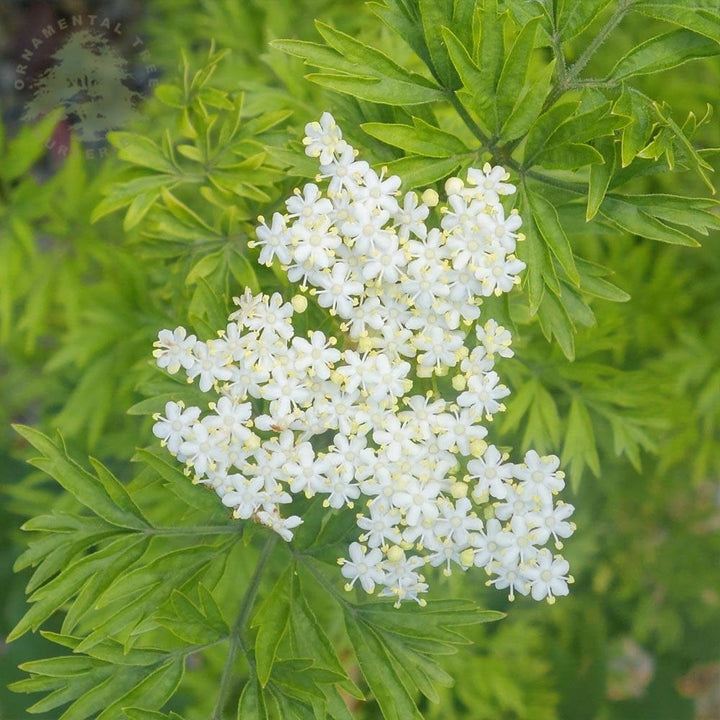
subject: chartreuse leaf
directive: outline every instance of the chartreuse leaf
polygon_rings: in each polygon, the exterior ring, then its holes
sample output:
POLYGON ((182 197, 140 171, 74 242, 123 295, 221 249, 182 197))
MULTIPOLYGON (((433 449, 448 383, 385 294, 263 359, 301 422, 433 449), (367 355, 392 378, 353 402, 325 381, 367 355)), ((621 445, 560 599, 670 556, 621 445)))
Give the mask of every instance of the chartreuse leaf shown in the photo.
POLYGON ((619 60, 607 77, 616 80, 621 80, 638 75, 660 72, 677 66, 694 59, 714 56, 720 53, 720 43, 687 29, 677 29, 665 34, 653 37, 635 47, 619 60))
POLYGON ((48 473, 80 502, 109 523, 122 528, 143 529, 147 527, 147 523, 126 491, 116 478, 105 472, 100 476, 93 476, 69 457, 61 441, 55 443, 37 430, 25 426, 15 425, 14 429, 39 451, 43 453, 43 457, 33 460, 32 464, 48 473))
POLYGON ((182 716, 173 711, 168 714, 166 714, 156 711, 152 711, 141 708, 134 708, 124 707, 123 711, 129 720, 184 720, 182 716))
POLYGON ((288 569, 280 577, 255 614, 251 622, 251 627, 258 628, 255 644, 255 658, 258 681, 263 688, 268 684, 277 655, 278 646, 287 629, 290 612, 290 605, 289 588, 292 570, 288 569))
POLYGON ((694 168, 700 176, 703 181, 713 194, 716 192, 708 175, 709 172, 714 172, 714 168, 706 161, 702 157, 694 147, 681 127, 672 119, 669 109, 665 106, 658 103, 653 103, 654 110, 659 119, 665 123, 689 158, 694 162, 694 168))

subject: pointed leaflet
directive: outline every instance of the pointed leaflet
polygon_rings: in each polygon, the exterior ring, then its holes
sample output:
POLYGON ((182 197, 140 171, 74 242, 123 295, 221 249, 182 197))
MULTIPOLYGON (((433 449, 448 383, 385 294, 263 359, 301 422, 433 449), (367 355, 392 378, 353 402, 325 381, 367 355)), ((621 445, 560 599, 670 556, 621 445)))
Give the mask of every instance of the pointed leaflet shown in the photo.
POLYGON ((596 214, 604 198, 615 170, 617 153, 615 141, 611 138, 600 138, 596 143, 596 148, 602 155, 605 163, 596 163, 591 165, 590 169, 586 217, 587 221, 591 220, 596 214))
POLYGON ((577 490, 585 466, 589 466, 595 476, 599 478, 600 468, 595 439, 595 435, 591 419, 585 404, 580 397, 576 395, 572 399, 563 449, 562 456, 567 467, 572 489, 577 490))
POLYGON ((290 611, 289 590, 291 567, 281 575, 263 603, 256 612, 251 623, 251 627, 258 627, 258 632, 255 641, 255 661, 258 680, 263 688, 267 686, 276 658, 278 647, 287 627, 290 611))
POLYGON ((540 16, 538 16, 526 24, 521 30, 516 39, 510 52, 506 58, 497 84, 496 95, 497 121, 495 129, 499 132, 501 128, 510 115, 525 83, 540 16))
POLYGON ((435 75, 439 83, 446 88, 455 89, 459 87, 458 76, 449 57, 442 35, 441 30, 444 26, 453 26, 453 0, 418 0, 418 4, 425 38, 435 75))
POLYGON ((654 1, 635 3, 632 9, 648 16, 676 24, 694 31, 714 40, 715 42, 720 43, 720 10, 717 6, 713 7, 708 2, 708 7, 698 7, 699 3, 681 3, 676 0, 654 1))
POLYGON ((255 677, 251 677, 244 687, 238 703, 237 720, 267 720, 269 717, 262 690, 259 683, 255 677))
POLYGON ((600 215, 612 225, 620 228, 632 234, 650 239, 668 243, 694 247, 699 245, 698 241, 678 229, 672 227, 652 216, 652 205, 644 209, 633 203, 633 196, 608 194, 603 201, 599 211, 600 215))
POLYGON ((174 589, 170 597, 173 614, 162 614, 154 616, 154 620, 185 642, 190 645, 200 645, 211 644, 229 636, 229 629, 212 597, 204 585, 200 584, 200 588, 204 591, 204 604, 209 605, 209 611, 205 606, 201 609, 192 602, 188 596, 174 589))
POLYGON ((130 163, 164 173, 175 174, 177 169, 154 141, 145 136, 126 132, 115 132, 107 133, 107 140, 118 149, 118 157, 130 163))
POLYGON ((350 612, 345 612, 345 626, 361 671, 380 708, 385 720, 423 720, 413 699, 404 686, 382 644, 369 626, 361 620, 357 620, 350 612))
POLYGON ((56 443, 35 429, 14 424, 14 429, 45 456, 30 462, 45 471, 80 502, 106 521, 119 527, 140 530, 147 528, 147 523, 132 499, 120 482, 108 472, 96 477, 85 470, 68 456, 61 440, 56 443))
POLYGON ((548 341, 554 336, 567 359, 573 361, 575 356, 574 335, 575 328, 561 300, 555 294, 545 292, 537 314, 542 332, 548 341))
POLYGON ((403 3, 397 0, 386 0, 386 4, 381 5, 375 2, 367 3, 371 10, 393 31, 408 44, 427 66, 431 62, 421 25, 417 18, 413 17, 407 8, 403 7, 403 3))
POLYGON ((461 140, 454 135, 426 123, 418 118, 413 118, 414 126, 373 122, 361 124, 361 128, 368 134, 390 145, 401 148, 407 152, 427 157, 443 158, 469 152, 461 140))
POLYGON ((677 66, 694 59, 714 56, 720 54, 720 44, 710 39, 689 30, 679 29, 652 38, 636 46, 618 61, 613 69, 608 75, 608 79, 622 80, 637 75, 660 72, 677 66))
POLYGON ((579 285, 580 280, 574 260, 572 248, 561 224, 554 206, 539 193, 528 189, 526 192, 536 225, 549 248, 567 274, 569 278, 575 285, 579 285))
POLYGON ((435 102, 445 100, 446 96, 441 89, 388 78, 358 77, 330 74, 308 74, 308 79, 326 88, 362 99, 382 104, 414 105, 435 102))

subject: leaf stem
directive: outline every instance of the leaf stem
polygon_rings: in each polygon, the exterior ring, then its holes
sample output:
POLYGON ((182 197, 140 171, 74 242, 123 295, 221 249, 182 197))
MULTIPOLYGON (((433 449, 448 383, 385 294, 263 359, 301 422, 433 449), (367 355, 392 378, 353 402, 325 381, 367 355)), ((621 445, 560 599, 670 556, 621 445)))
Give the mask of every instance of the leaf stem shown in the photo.
POLYGON ((607 39, 612 32, 621 21, 632 4, 636 0, 621 0, 613 14, 593 39, 580 56, 571 66, 566 77, 568 81, 573 81, 586 66, 595 53, 607 39))
POLYGON ((220 682, 217 700, 210 720, 222 720, 222 712, 232 685, 234 663, 239 649, 246 652, 245 644, 242 638, 242 629, 246 624, 259 590, 261 578, 268 561, 277 542, 278 537, 276 533, 271 533, 261 551, 252 577, 250 580, 242 600, 241 606, 229 634, 230 643, 220 682))

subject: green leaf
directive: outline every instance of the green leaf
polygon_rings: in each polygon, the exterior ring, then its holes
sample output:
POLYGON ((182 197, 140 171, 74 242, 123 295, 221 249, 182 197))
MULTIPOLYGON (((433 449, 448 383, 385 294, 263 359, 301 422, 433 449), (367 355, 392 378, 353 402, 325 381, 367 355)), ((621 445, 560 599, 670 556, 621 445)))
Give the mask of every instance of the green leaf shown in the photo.
POLYGON ((9 183, 23 176, 43 155, 46 151, 46 144, 63 116, 63 109, 60 108, 49 113, 38 122, 24 125, 16 137, 8 143, 4 156, 0 165, 0 177, 9 183))
POLYGON ((573 284, 579 285, 580 279, 575 263, 572 248, 569 240, 561 224, 554 206, 539 193, 534 191, 528 191, 528 198, 537 227, 549 248, 567 274, 573 284))
POLYGON ((436 78, 443 87, 455 89, 459 86, 459 78, 448 55, 442 34, 442 27, 447 26, 452 26, 453 0, 418 0, 418 4, 424 35, 436 78))
POLYGON ((176 168, 155 142, 148 137, 132 133, 115 131, 107 134, 108 141, 119 150, 118 157, 130 163, 158 171, 163 173, 176 174, 176 168))
POLYGON ((382 104, 393 105, 415 105, 441 101, 446 99, 442 90, 424 85, 387 78, 361 77, 353 77, 331 74, 308 74, 308 79, 326 88, 361 99, 382 104))
POLYGON ((173 614, 162 614, 153 616, 155 620, 179 638, 190 645, 208 645, 223 639, 229 635, 229 628, 212 596, 204 585, 200 584, 203 607, 198 607, 184 594, 177 590, 173 591, 170 598, 173 614))
POLYGON ((629 119, 629 123, 623 127, 621 141, 621 167, 627 167, 647 144, 652 134, 653 128, 649 113, 650 105, 645 97, 623 83, 623 88, 620 96, 613 106, 612 113, 629 119))
POLYGON ((562 302, 555 294, 545 292, 537 314, 542 332, 548 341, 554 336, 567 359, 572 361, 575 356, 574 327, 562 302))
POLYGON ((648 206, 646 210, 633 203, 633 196, 624 196, 608 194, 603 201, 599 211, 600 215, 611 224, 635 235, 662 242, 693 247, 698 246, 698 241, 681 231, 668 225, 649 214, 652 208, 648 206))
POLYGON ((527 167, 533 164, 536 156, 542 151, 548 139, 558 128, 562 123, 576 111, 580 104, 578 100, 573 100, 553 105, 537 119, 529 130, 525 146, 524 163, 527 167))
POLYGON ((385 720, 423 720, 412 697, 404 686, 382 644, 370 626, 363 622, 356 620, 351 614, 345 613, 346 629, 361 671, 380 708, 385 720))
POLYGON ((114 720, 124 707, 141 706, 145 709, 156 710, 163 706, 174 693, 180 684, 183 676, 185 659, 181 656, 176 656, 154 670, 149 674, 143 676, 141 681, 103 710, 100 714, 96 716, 97 720, 114 720))
POLYGON ((398 65, 389 57, 380 51, 320 21, 315 21, 316 27, 327 43, 337 51, 340 55, 358 66, 352 75, 364 75, 371 74, 381 78, 393 79, 401 82, 424 85, 430 88, 435 87, 431 82, 419 75, 411 73, 398 65))
POLYGON ((568 420, 562 455, 564 462, 568 468, 571 487, 577 492, 585 466, 589 467, 597 478, 600 474, 600 467, 595 440, 595 435, 591 419, 585 404, 580 397, 576 395, 572 398, 568 420))
POLYGON ((686 4, 671 0, 659 1, 655 2, 651 1, 635 3, 631 8, 648 16, 676 24, 699 33, 720 43, 720 14, 717 8, 704 7, 698 7, 699 3, 693 8, 694 3, 686 4))
POLYGON ((538 76, 524 87, 522 93, 517 100, 512 111, 501 129, 501 137, 504 142, 508 142, 523 137, 538 118, 551 87, 551 83, 555 67, 555 60, 545 66, 538 76))
POLYGON ((105 474, 101 477, 94 477, 69 457, 61 441, 56 444, 40 432, 30 427, 15 425, 14 429, 45 456, 30 462, 40 468, 52 477, 81 503, 108 522, 119 527, 141 530, 147 528, 147 524, 134 503, 117 479, 105 474), (122 503, 118 507, 118 498, 122 503))
POLYGON ((635 47, 619 60, 609 74, 607 79, 623 80, 633 76, 660 72, 680 65, 694 59, 714 56, 720 54, 720 44, 710 39, 689 30, 679 29, 651 38, 635 47))
POLYGON ((595 148, 588 144, 582 143, 569 143, 564 145, 556 147, 552 147, 540 152, 536 159, 535 164, 539 165, 547 169, 566 170, 573 170, 604 161, 602 156, 595 148))
POLYGON ((529 22, 522 28, 515 41, 511 50, 504 62, 497 86, 496 95, 497 119, 496 125, 498 132, 509 116, 525 84, 531 55, 533 51, 540 15, 529 22))
POLYGON ((597 213, 607 192, 610 181, 615 171, 616 161, 616 145, 614 140, 610 138, 600 138, 596 143, 596 148, 602 155, 605 162, 592 164, 590 169, 588 193, 586 216, 587 221, 591 220, 597 213))
POLYGON ((31 606, 7 637, 8 642, 18 638, 29 630, 36 630, 46 620, 80 591, 84 585, 116 555, 132 548, 137 539, 131 535, 116 538, 103 548, 82 557, 71 564, 59 575, 38 589, 30 596, 31 606))
POLYGON ((319 68, 343 72, 354 76, 364 66, 346 59, 331 48, 317 43, 295 40, 272 40, 270 46, 293 56, 302 58, 308 64, 319 68))
POLYGON ((280 577, 273 588, 255 614, 251 623, 251 627, 258 627, 258 632, 255 641, 255 658, 258 680, 263 688, 267 687, 277 655, 277 650, 281 640, 287 629, 290 611, 289 595, 288 590, 292 570, 288 569, 280 577))
POLYGON ((692 144, 682 128, 678 126, 671 116, 669 111, 663 106, 657 103, 653 103, 653 107, 657 115, 667 126, 688 156, 694 162, 696 170, 705 184, 714 195, 715 191, 707 172, 714 172, 714 168, 702 158, 692 144))
POLYGON ((413 118, 413 126, 397 124, 378 123, 374 122, 361 124, 361 128, 368 134, 392 146, 401 148, 407 152, 429 157, 441 158, 469 152, 461 140, 454 135, 426 123, 418 118, 413 118))
POLYGON ((392 161, 386 164, 389 173, 398 175, 403 179, 403 189, 418 188, 423 188, 439 180, 446 178, 456 171, 460 164, 455 158, 437 159, 429 159, 424 157, 411 156, 392 161))
POLYGON ((237 716, 237 720, 268 720, 269 717, 264 698, 262 689, 257 679, 253 677, 245 685, 239 700, 237 716))

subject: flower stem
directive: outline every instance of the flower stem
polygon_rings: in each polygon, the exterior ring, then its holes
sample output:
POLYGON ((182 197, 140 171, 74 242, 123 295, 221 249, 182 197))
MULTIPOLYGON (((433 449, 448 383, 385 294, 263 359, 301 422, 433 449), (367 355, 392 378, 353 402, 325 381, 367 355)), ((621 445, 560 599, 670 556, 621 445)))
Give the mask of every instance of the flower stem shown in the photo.
POLYGON ((262 575, 268 560, 276 544, 278 537, 275 533, 271 533, 261 551, 252 577, 244 594, 239 612, 231 629, 229 637, 230 643, 220 682, 217 700, 210 720, 222 720, 222 712, 232 685, 234 664, 239 649, 246 653, 246 647, 242 637, 242 631, 247 622, 259 589, 262 575))

